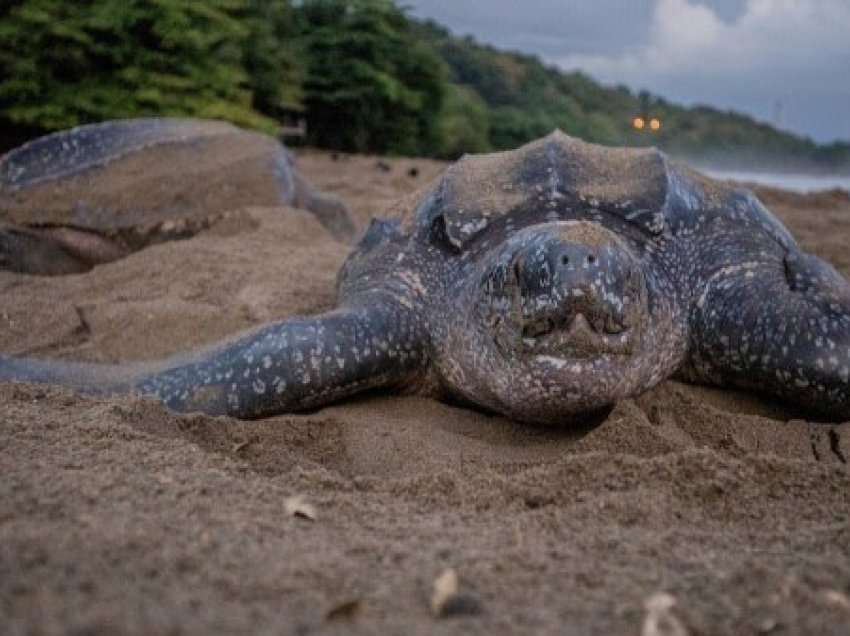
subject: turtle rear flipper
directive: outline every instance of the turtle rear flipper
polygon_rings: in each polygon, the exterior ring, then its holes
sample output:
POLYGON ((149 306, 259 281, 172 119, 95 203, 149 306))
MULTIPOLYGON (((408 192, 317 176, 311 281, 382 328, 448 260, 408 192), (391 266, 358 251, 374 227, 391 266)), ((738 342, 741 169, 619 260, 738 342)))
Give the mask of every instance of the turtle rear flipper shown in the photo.
POLYGON ((713 276, 698 300, 693 321, 693 353, 685 378, 715 384, 733 385, 773 395, 829 417, 850 418, 850 284, 825 261, 793 249, 787 255, 723 268, 713 276))

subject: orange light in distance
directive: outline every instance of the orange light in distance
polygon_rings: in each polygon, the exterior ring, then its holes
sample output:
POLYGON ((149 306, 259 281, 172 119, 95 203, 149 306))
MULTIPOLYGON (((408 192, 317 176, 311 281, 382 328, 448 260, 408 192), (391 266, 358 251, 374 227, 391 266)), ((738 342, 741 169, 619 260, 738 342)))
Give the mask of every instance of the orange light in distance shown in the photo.
POLYGON ((633 119, 632 123, 634 128, 638 130, 642 130, 645 126, 645 121, 642 117, 638 116, 633 119))
POLYGON ((652 118, 649 123, 650 127, 653 131, 657 131, 661 128, 661 124, 660 120, 656 118, 652 118))

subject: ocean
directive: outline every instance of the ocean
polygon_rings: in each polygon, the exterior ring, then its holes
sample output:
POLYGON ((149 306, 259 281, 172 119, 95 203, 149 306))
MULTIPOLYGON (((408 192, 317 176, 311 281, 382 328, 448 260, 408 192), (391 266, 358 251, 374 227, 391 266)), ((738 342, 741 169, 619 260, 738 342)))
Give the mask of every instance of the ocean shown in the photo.
POLYGON ((805 174, 734 171, 717 170, 704 168, 699 168, 700 171, 714 178, 762 184, 799 192, 809 192, 839 188, 850 191, 850 175, 811 175, 805 174))

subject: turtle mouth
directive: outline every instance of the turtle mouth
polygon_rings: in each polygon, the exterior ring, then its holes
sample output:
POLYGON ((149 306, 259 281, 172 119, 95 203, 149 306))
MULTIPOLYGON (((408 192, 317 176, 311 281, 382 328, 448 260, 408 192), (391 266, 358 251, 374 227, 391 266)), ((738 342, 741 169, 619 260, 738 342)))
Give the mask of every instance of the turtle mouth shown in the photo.
POLYGON ((632 353, 634 344, 633 329, 611 315, 598 315, 588 318, 583 312, 576 312, 569 315, 557 318, 547 317, 524 321, 519 330, 521 352, 531 355, 538 355, 555 353, 565 357, 579 359, 592 357, 604 354, 627 355, 632 353))
POLYGON ((495 343, 506 356, 522 355, 531 357, 540 356, 555 356, 559 358, 577 360, 607 355, 631 355, 636 347, 638 329, 610 315, 588 313, 578 311, 570 314, 554 317, 546 317, 514 321, 509 318, 497 318, 495 322, 495 343))
POLYGON ((550 304, 549 299, 540 299, 540 304, 533 302, 526 304, 524 309, 519 294, 515 294, 508 311, 495 316, 492 323, 496 344, 507 356, 519 355, 529 356, 550 355, 568 359, 578 360, 607 355, 627 356, 633 354, 639 339, 639 322, 636 318, 633 303, 629 303, 630 308, 618 311, 604 303, 586 296, 574 299, 565 306, 561 303, 550 304))

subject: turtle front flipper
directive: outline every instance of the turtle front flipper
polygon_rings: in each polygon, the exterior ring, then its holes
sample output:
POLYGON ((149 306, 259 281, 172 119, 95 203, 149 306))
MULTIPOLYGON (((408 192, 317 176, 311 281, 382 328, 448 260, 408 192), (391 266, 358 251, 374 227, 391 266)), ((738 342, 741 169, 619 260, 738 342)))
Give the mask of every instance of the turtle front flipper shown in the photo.
POLYGON ((813 412, 840 419, 850 418, 850 283, 824 261, 814 256, 794 250, 778 258, 725 267, 712 276, 696 302, 692 322, 692 355, 685 376, 689 379, 716 384, 729 384, 774 395, 813 412))
POLYGON ((399 386, 414 381, 424 364, 424 338, 413 316, 404 308, 382 299, 373 299, 373 303, 340 309, 311 318, 294 318, 265 326, 254 332, 191 357, 173 359, 157 365, 153 372, 131 365, 101 365, 0 357, 0 379, 60 384, 92 393, 115 393, 136 392, 155 396, 171 409, 181 412, 193 411, 251 419, 318 407, 365 390, 385 386, 399 386))
POLYGON ((351 243, 355 237, 357 229, 351 217, 351 213, 345 203, 332 195, 315 191, 300 174, 294 171, 293 175, 295 190, 294 203, 298 207, 309 211, 314 214, 318 221, 338 240, 344 243, 351 243))

